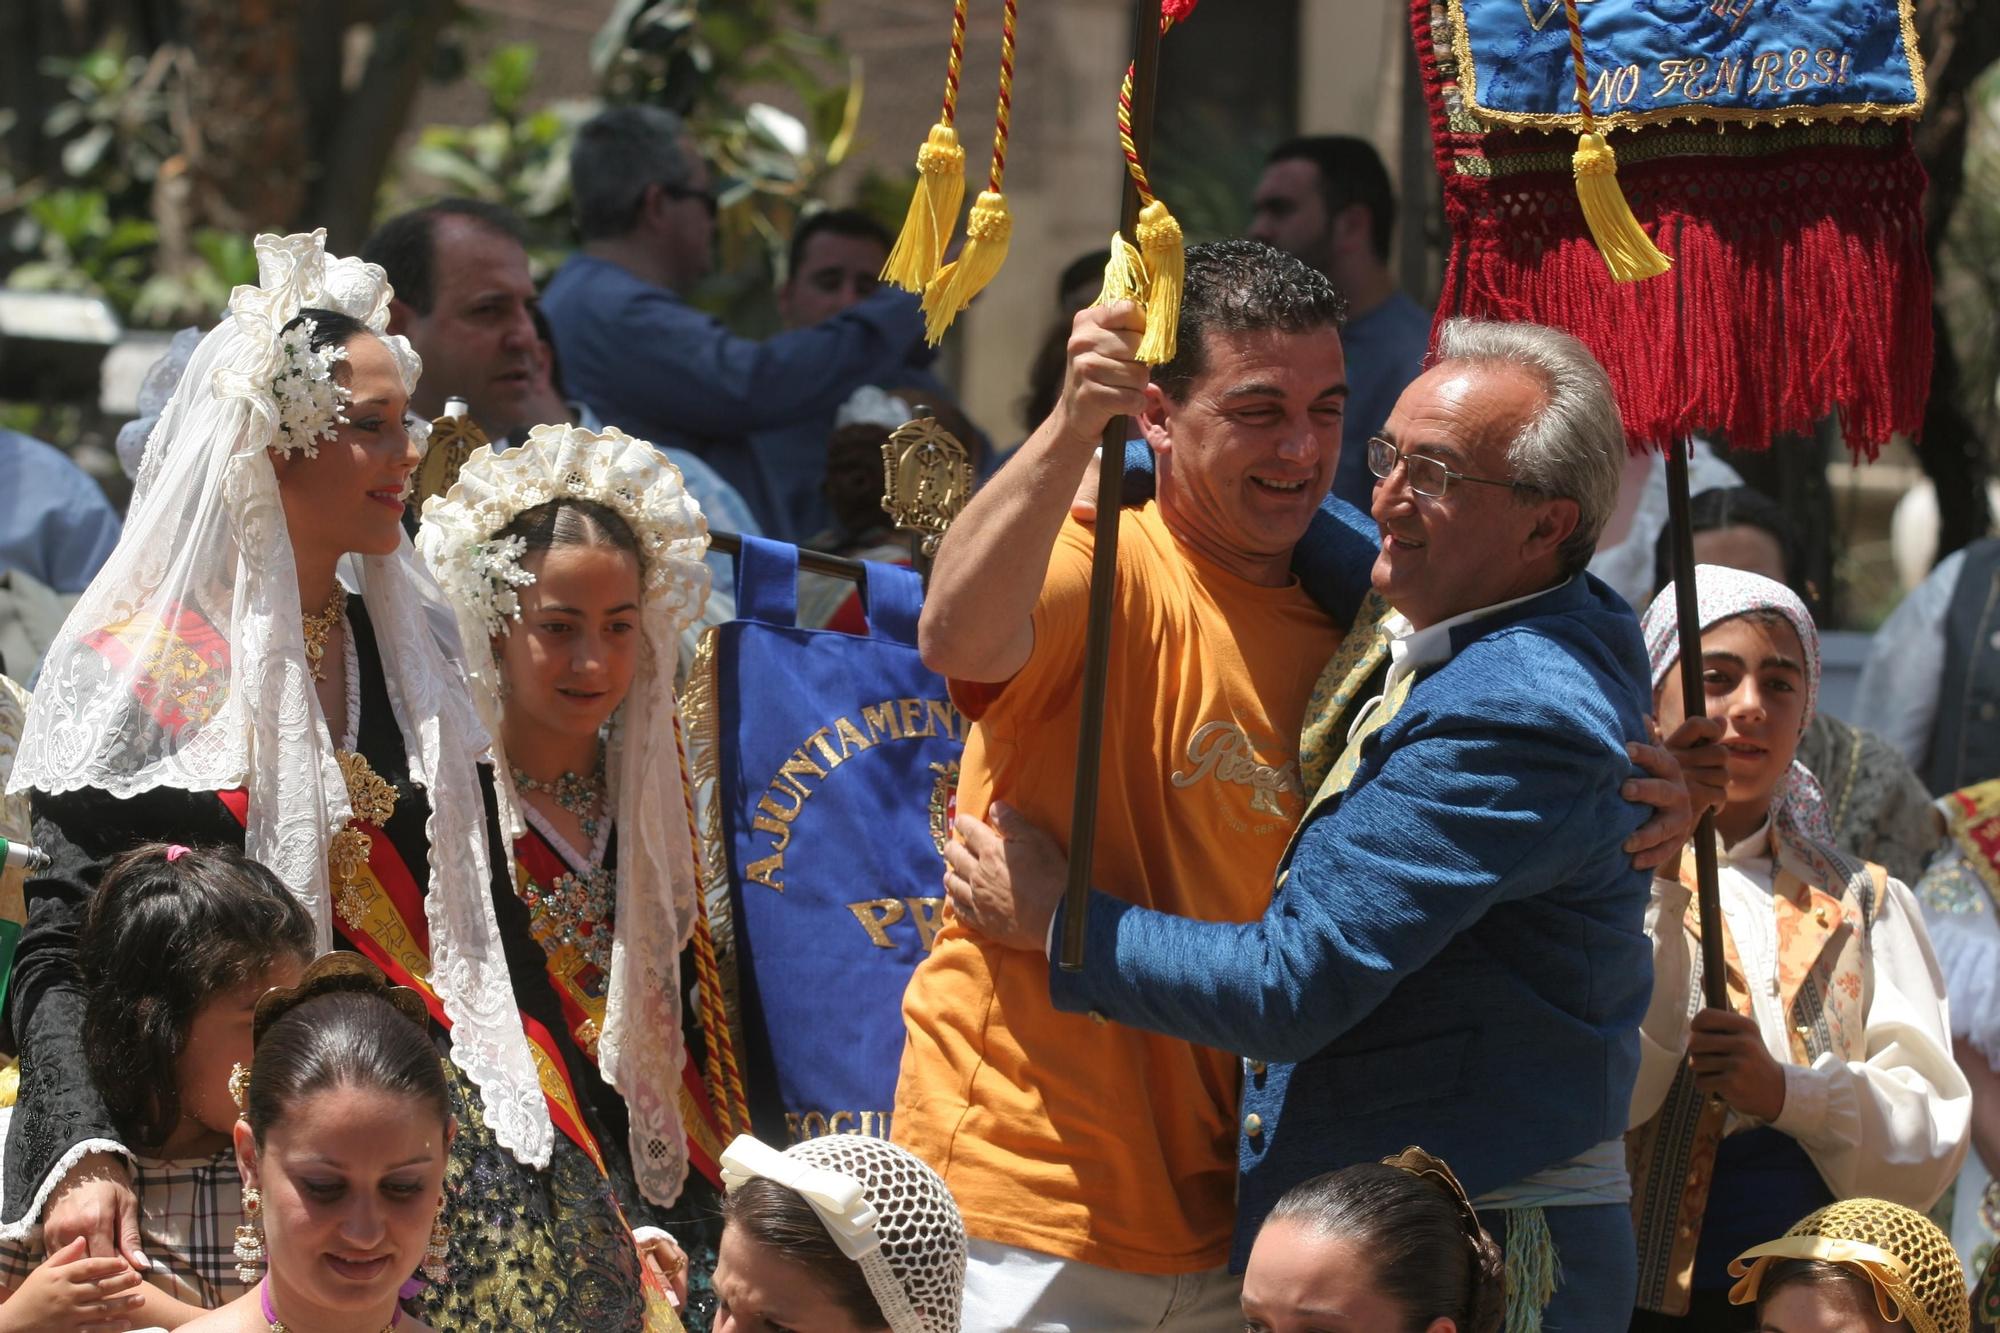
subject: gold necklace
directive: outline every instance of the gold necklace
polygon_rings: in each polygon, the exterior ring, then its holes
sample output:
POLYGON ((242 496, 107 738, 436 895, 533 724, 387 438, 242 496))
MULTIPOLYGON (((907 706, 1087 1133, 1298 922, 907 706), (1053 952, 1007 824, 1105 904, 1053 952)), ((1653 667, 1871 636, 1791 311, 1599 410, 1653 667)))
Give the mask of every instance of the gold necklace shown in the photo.
POLYGON ((324 608, 320 612, 302 614, 302 628, 306 658, 311 678, 316 681, 323 681, 323 659, 328 638, 344 611, 346 592, 338 583, 324 608))

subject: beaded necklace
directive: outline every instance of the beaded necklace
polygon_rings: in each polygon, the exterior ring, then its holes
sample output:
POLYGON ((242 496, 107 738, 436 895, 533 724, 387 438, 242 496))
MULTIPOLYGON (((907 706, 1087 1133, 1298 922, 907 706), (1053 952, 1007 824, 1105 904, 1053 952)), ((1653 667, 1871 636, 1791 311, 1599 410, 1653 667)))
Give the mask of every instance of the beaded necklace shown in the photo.
POLYGON ((600 745, 591 775, 587 778, 573 771, 565 771, 550 784, 537 780, 518 766, 511 766, 512 778, 518 790, 545 794, 551 797, 561 809, 576 817, 585 838, 595 840, 598 831, 605 788, 605 761, 603 747, 600 745))
MULTIPOLYGON (((567 771, 553 783, 538 782, 516 766, 511 769, 518 790, 548 794, 560 808, 576 817, 590 848, 588 857, 569 856, 562 858, 584 867, 558 875, 551 884, 541 884, 524 875, 516 883, 517 894, 530 911, 530 931, 550 954, 565 946, 574 947, 591 965, 608 974, 611 965, 616 909, 615 872, 601 862, 608 824, 603 815, 606 798, 604 758, 601 747, 591 778, 567 771)), ((541 834, 559 849, 572 850, 531 804, 523 800, 522 811, 541 834)))

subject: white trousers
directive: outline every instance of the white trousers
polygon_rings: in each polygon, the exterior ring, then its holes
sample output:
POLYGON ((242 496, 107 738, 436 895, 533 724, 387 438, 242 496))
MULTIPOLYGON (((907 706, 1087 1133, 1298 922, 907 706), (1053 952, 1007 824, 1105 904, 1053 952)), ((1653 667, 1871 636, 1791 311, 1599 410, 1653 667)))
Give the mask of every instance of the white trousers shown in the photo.
POLYGON ((1222 1267, 1184 1275, 1164 1276, 1128 1273, 978 1239, 970 1239, 962 1328, 965 1333, 1220 1333, 1241 1328, 1240 1279, 1222 1267))

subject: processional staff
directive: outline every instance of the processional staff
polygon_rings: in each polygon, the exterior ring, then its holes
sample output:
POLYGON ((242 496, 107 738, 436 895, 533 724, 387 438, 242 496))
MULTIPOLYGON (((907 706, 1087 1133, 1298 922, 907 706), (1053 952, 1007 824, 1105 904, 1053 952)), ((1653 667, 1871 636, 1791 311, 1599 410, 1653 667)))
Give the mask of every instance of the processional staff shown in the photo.
MULTIPOLYGON (((1018 0, 1005 0, 994 142, 986 187, 969 211, 964 248, 955 262, 943 262, 963 193, 964 153, 955 131, 969 0, 956 0, 942 109, 917 156, 919 179, 904 226, 881 275, 885 281, 923 295, 928 337, 935 344, 958 313, 999 272, 1011 232, 1011 216, 1003 191, 1012 102, 1018 0)), ((1135 54, 1119 96, 1118 123, 1124 170, 1122 219, 1098 304, 1131 299, 1147 308, 1147 327, 1138 358, 1154 366, 1172 358, 1180 295, 1183 239, 1178 225, 1155 195, 1145 174, 1161 36, 1194 9, 1195 0, 1141 0, 1135 6, 1135 54)), ((1099 784, 1124 446, 1129 424, 1123 416, 1110 421, 1103 437, 1076 770, 1067 912, 1059 958, 1065 969, 1081 967, 1099 784)))

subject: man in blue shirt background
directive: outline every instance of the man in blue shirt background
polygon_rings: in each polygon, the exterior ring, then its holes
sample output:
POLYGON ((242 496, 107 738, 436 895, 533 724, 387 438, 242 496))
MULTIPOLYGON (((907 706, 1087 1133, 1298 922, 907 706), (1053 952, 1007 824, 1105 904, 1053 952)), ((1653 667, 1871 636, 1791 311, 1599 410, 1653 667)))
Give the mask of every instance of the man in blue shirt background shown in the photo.
POLYGON ((1366 463, 1366 440, 1384 424, 1403 389, 1419 375, 1430 340, 1431 314, 1401 290, 1388 264, 1396 207, 1386 168, 1373 146, 1349 135, 1293 138, 1273 150, 1253 196, 1249 237, 1283 250, 1325 274, 1346 299, 1350 314, 1341 334, 1351 392, 1333 494, 1366 512, 1374 483, 1366 463))
MULTIPOLYGON (((881 287, 880 275, 893 243, 887 229, 873 217, 856 209, 829 209, 810 214, 797 224, 790 242, 785 276, 776 293, 779 313, 787 330, 811 328, 863 303, 881 287)), ((753 435, 749 445, 756 483, 745 491, 768 534, 801 543, 832 526, 834 516, 825 493, 828 449, 838 409, 812 415, 753 435)), ((954 397, 929 369, 935 353, 920 341, 911 346, 908 358, 890 374, 871 381, 913 407, 954 408, 954 397)), ((961 441, 977 456, 984 447, 980 439, 961 441)))
POLYGON ((61 595, 81 593, 115 546, 122 528, 120 516, 97 483, 56 447, 15 431, 0 428, 0 572, 21 571, 61 595))
POLYGON ((582 248, 552 279, 541 298, 571 392, 594 408, 606 422, 660 445, 692 448, 756 505, 762 482, 750 435, 832 415, 856 387, 891 380, 922 341, 923 323, 915 296, 881 288, 829 319, 761 341, 742 337, 684 299, 712 264, 716 198, 707 166, 679 117, 656 107, 625 106, 603 111, 580 129, 571 156, 572 187, 582 248))

